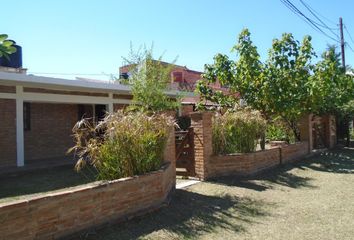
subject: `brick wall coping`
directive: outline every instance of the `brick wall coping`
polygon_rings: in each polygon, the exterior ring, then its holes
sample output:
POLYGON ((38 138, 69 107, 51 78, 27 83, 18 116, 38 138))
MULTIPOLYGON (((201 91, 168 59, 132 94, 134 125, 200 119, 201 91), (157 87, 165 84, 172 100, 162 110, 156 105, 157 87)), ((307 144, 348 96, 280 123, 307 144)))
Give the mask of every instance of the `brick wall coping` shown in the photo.
POLYGON ((268 149, 261 150, 257 150, 253 152, 243 153, 237 153, 221 154, 211 155, 215 157, 216 156, 220 157, 225 156, 236 156, 249 155, 256 154, 268 151, 272 151, 273 149, 284 148, 299 145, 306 144, 307 142, 308 141, 304 141, 300 142, 296 142, 291 144, 287 144, 276 146, 272 146, 268 149))
POLYGON ((73 194, 77 192, 89 191, 90 190, 108 187, 113 184, 123 184, 140 178, 144 178, 149 176, 156 175, 163 173, 168 168, 171 163, 170 162, 166 162, 162 164, 160 169, 146 173, 145 174, 111 180, 107 181, 108 180, 101 180, 89 183, 84 184, 63 189, 55 190, 41 194, 37 194, 28 196, 23 196, 23 198, 14 200, 8 202, 0 203, 0 210, 9 206, 36 201, 42 200, 43 199, 54 198, 59 196, 63 196, 73 194))
POLYGON ((281 148, 286 147, 297 145, 300 145, 306 143, 306 141, 302 141, 304 142, 297 142, 290 144, 286 144, 279 146, 281 145, 277 146, 272 146, 268 149, 261 150, 257 150, 253 152, 241 153, 235 153, 223 154, 218 154, 213 156, 231 156, 248 155, 255 154, 272 150, 273 149, 281 148))
POLYGON ((288 146, 295 145, 299 145, 305 143, 307 143, 307 141, 297 141, 297 142, 289 144, 289 143, 284 144, 283 146, 288 146))

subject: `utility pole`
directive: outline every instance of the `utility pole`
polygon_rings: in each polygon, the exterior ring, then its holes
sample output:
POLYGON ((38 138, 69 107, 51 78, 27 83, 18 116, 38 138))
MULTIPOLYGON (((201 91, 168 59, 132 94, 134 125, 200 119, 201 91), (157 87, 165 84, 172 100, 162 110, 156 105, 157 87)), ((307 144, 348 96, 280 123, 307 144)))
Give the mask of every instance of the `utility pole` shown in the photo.
POLYGON ((346 65, 345 64, 345 44, 344 39, 343 28, 343 24, 342 17, 340 17, 339 20, 340 33, 341 43, 341 49, 342 65, 345 72, 346 65))
MULTIPOLYGON (((340 34, 341 42, 341 50, 342 64, 344 72, 345 75, 346 73, 345 56, 345 44, 343 30, 343 24, 342 17, 340 17, 339 20, 340 34)), ((346 136, 347 134, 346 145, 348 148, 350 144, 350 137, 349 126, 349 122, 342 122, 341 125, 341 129, 343 126, 346 136)), ((338 130, 337 133, 338 135, 338 130)))

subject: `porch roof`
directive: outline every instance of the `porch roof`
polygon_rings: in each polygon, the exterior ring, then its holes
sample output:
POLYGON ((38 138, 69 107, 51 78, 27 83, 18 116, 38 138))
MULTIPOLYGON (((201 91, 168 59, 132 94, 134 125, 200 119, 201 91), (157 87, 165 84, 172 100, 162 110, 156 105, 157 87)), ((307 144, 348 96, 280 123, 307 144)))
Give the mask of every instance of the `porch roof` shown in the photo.
MULTIPOLYGON (((60 78, 46 77, 34 75, 21 74, 17 73, 0 72, 0 85, 20 85, 26 87, 31 87, 46 88, 62 90, 77 91, 102 92, 106 93, 110 93, 131 94, 131 87, 129 86, 117 83, 100 81, 81 80, 73 80, 60 78)), ((178 95, 178 91, 168 91, 165 93, 171 97, 175 97, 178 95)))

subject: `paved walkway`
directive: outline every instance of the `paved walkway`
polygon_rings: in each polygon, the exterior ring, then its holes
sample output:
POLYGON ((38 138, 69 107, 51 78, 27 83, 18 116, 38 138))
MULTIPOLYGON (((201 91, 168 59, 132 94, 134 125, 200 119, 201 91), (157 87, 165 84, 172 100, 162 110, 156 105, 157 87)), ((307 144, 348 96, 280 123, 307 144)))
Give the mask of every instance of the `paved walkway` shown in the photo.
POLYGON ((181 179, 177 179, 176 185, 176 189, 183 189, 191 186, 195 184, 200 183, 200 181, 199 180, 181 179))

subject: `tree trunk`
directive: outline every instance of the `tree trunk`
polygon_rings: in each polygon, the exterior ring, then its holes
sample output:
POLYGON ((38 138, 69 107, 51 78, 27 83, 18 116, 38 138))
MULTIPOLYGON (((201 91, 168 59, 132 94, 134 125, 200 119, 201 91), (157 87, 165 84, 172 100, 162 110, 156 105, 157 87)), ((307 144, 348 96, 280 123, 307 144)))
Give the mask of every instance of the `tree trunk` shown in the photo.
POLYGON ((346 134, 347 136, 346 147, 350 147, 350 132, 349 123, 349 119, 347 122, 346 134))
POLYGON ((265 139, 266 137, 264 133, 263 133, 261 137, 260 144, 261 149, 264 150, 265 150, 265 139))

